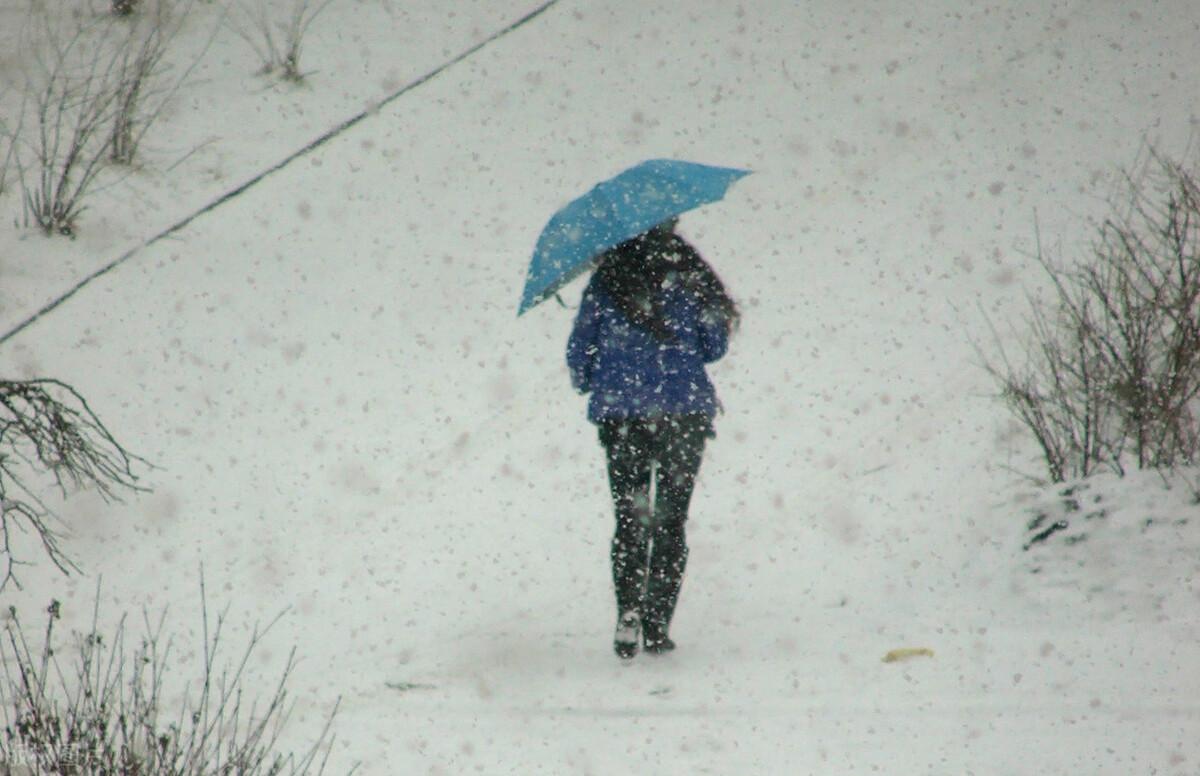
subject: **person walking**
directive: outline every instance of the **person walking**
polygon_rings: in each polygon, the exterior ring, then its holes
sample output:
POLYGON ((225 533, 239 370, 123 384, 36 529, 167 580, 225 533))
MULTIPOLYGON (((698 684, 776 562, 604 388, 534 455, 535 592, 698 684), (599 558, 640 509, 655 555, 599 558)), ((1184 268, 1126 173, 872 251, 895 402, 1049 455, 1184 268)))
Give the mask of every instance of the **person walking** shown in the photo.
POLYGON ((714 437, 713 418, 722 409, 704 366, 723 357, 740 314, 716 273, 689 243, 674 232, 678 220, 673 218, 605 252, 585 290, 567 346, 567 362, 574 389, 589 395, 588 419, 596 425, 604 451, 617 524, 610 551, 618 617, 613 648, 621 659, 634 658, 641 642, 648 653, 659 654, 676 648, 668 632, 678 599, 688 554, 685 532, 688 509, 707 440, 714 437))

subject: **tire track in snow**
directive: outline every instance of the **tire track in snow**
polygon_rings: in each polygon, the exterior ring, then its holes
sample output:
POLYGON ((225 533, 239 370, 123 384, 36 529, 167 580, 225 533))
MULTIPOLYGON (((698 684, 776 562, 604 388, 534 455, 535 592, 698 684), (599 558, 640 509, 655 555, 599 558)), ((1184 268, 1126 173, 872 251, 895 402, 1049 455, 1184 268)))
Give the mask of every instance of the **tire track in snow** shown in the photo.
POLYGON ((547 0, 533 10, 425 74, 406 84, 384 98, 338 124, 273 165, 259 172, 246 181, 128 250, 113 260, 88 275, 1 336, 0 347, 17 335, 54 311, 94 281, 106 275, 149 247, 186 228, 198 219, 239 196, 267 178, 336 138, 374 114, 490 45, 527 24, 558 4, 561 0, 547 0))

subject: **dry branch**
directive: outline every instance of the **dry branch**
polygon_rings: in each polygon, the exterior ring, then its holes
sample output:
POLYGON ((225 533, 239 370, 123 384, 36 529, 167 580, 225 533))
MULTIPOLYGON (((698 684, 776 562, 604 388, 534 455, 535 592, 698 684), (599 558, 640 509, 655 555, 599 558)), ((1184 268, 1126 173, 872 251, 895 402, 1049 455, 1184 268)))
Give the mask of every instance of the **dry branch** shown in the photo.
POLYGON ((309 749, 298 754, 281 751, 280 735, 293 707, 286 688, 295 666, 295 651, 291 653, 273 690, 260 703, 247 675, 247 667, 276 618, 264 630, 255 627, 244 650, 231 662, 224 657, 226 609, 211 621, 202 578, 201 585, 202 645, 193 654, 203 655, 195 677, 174 710, 164 700, 176 687, 166 681, 179 673, 172 664, 174 640, 163 636, 166 612, 155 619, 143 611, 144 634, 132 644, 124 616, 110 635, 100 633, 98 591, 90 632, 76 635, 71 648, 55 648, 55 625, 61 614, 58 601, 50 605, 40 647, 33 647, 15 610, 10 609, 0 644, 0 707, 5 727, 0 733, 0 767, 24 766, 31 774, 138 774, 142 776, 192 776, 233 773, 249 776, 322 774, 332 745, 331 727, 337 705, 309 749))
POLYGON ((59 380, 44 379, 25 381, 0 381, 0 571, 0 590, 11 581, 19 587, 15 568, 26 563, 19 558, 18 534, 33 535, 53 563, 65 574, 77 568, 61 546, 59 533, 51 526, 52 512, 36 494, 30 483, 38 476, 47 473, 64 497, 74 490, 87 487, 95 488, 105 500, 115 499, 121 490, 141 490, 132 466, 144 462, 121 446, 77 391, 59 380))
POLYGON ((1153 150, 1139 174, 1125 176, 1127 200, 1113 204, 1112 213, 1100 226, 1089 255, 1072 265, 1053 262, 1039 246, 1036 257, 1050 279, 1053 292, 1049 305, 1033 304, 1033 320, 1025 365, 1015 369, 1006 356, 984 360, 1011 411, 1036 438, 1052 481, 1088 476, 1101 466, 1123 473, 1125 467, 1173 469, 1196 462, 1200 452, 1200 261, 1200 188, 1189 169, 1153 150))
POLYGON ((110 139, 110 159, 119 164, 130 164, 134 161, 145 135, 164 113, 168 103, 183 85, 209 48, 215 36, 216 29, 201 52, 177 78, 170 79, 166 56, 192 11, 193 0, 158 0, 141 7, 145 9, 130 23, 127 32, 118 43, 115 85, 116 97, 110 139))
POLYGON ((330 6, 333 0, 292 0, 291 9, 286 18, 280 19, 269 9, 266 0, 239 0, 239 12, 232 20, 234 32, 250 45, 261 64, 261 72, 265 74, 278 73, 284 80, 299 82, 304 80, 305 75, 300 66, 302 46, 310 28, 318 16, 330 6))
POLYGON ((34 70, 29 74, 21 113, 27 117, 15 159, 24 195, 25 215, 47 234, 73 235, 78 216, 86 209, 85 201, 107 159, 109 143, 107 130, 116 106, 115 71, 117 62, 106 44, 104 26, 86 25, 64 33, 58 22, 45 14, 34 14, 35 39, 26 58, 34 70))

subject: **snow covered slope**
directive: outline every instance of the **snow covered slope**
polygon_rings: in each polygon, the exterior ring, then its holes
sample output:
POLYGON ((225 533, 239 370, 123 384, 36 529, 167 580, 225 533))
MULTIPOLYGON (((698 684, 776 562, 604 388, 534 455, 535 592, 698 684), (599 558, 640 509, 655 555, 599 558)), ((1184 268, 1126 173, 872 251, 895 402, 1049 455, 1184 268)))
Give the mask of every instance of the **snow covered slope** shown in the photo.
MULTIPOLYGON (((1081 220, 1102 210, 1107 177, 1135 160, 1148 139, 1179 153, 1196 125, 1200 7, 1177 0, 1134 11, 1127 3, 933 2, 901 8, 879 2, 561 2, 172 237, 140 252, 0 348, 0 375, 54 375, 80 386, 109 426, 158 467, 145 476, 154 493, 111 506, 85 495, 63 506, 77 560, 103 583, 108 611, 172 604, 174 622, 189 632, 198 565, 244 627, 292 606, 270 638, 272 660, 298 643, 299 736, 342 695, 337 765, 362 761, 361 772, 680 773, 1102 774, 1191 773, 1200 761, 1200 656, 1195 553, 1170 556, 1169 574, 1137 573, 1162 559, 1081 563, 1046 550, 1022 553, 1026 486, 1011 470, 1036 471, 1034 452, 993 400, 970 343, 987 337, 984 312, 1004 328, 1040 281, 1028 258, 1035 219, 1070 252, 1088 237, 1081 220), (730 355, 712 371, 725 405, 692 508, 690 566, 674 630, 679 653, 622 667, 611 653, 612 606, 606 554, 612 525, 600 450, 561 361, 571 313, 551 303, 514 318, 527 256, 548 214, 596 180, 656 155, 753 168, 725 202, 685 216, 680 227, 720 271, 746 313, 730 355), (897 648, 929 648, 934 656, 883 662, 897 648)), ((84 275, 350 115, 535 8, 533 3, 342 2, 312 29, 310 86, 290 91, 251 77, 252 59, 237 36, 222 35, 165 124, 156 160, 217 137, 169 173, 154 165, 104 192, 73 244, 19 231, 0 231, 0 313, 7 328, 84 275)), ((88 618, 94 578, 64 579, 43 564, 4 598, 32 610, 56 595, 78 623, 88 618)), ((1112 543, 1112 557, 1170 544, 1112 543)), ((1196 546, 1194 527, 1175 527, 1182 546, 1196 546)))

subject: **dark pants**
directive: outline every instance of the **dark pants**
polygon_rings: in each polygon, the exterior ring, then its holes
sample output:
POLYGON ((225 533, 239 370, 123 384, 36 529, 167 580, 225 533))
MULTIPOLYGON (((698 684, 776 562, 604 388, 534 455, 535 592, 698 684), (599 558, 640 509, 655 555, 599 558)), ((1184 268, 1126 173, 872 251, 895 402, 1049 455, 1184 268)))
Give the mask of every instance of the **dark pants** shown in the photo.
POLYGON ((688 554, 685 532, 688 508, 707 438, 712 435, 711 420, 704 416, 685 415, 652 420, 640 419, 601 422, 600 439, 606 450, 610 488, 615 507, 616 529, 610 552, 619 614, 632 609, 640 612, 647 641, 665 637, 677 601, 688 554))

